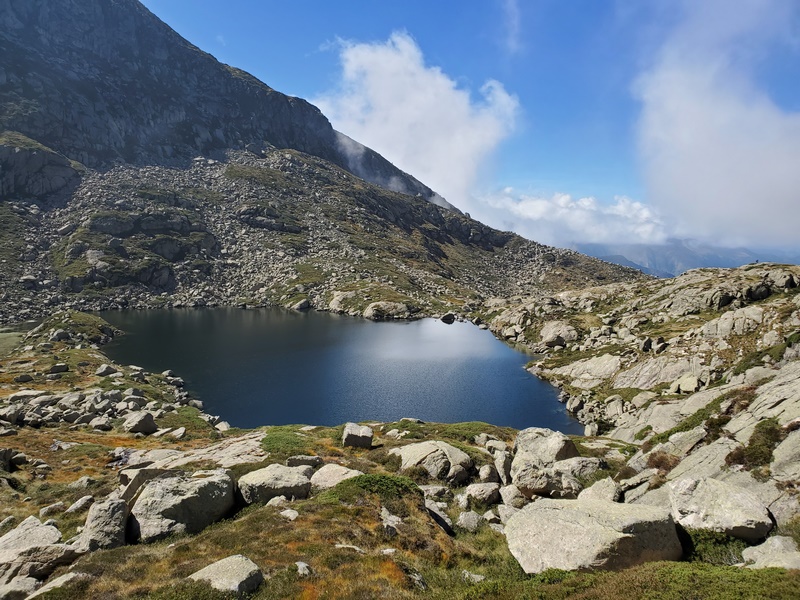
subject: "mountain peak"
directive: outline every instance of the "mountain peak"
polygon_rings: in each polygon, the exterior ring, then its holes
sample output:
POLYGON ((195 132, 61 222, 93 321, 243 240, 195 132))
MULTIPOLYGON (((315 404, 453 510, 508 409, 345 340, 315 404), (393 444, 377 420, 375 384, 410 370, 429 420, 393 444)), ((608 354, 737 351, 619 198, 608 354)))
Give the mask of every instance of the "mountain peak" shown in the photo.
POLYGON ((19 132, 87 166, 100 169, 119 163, 185 165, 197 155, 212 156, 225 149, 248 149, 257 153, 270 148, 292 149, 326 159, 368 181, 396 191, 434 200, 437 204, 454 209, 435 192, 370 149, 335 131, 320 110, 305 100, 279 93, 248 73, 222 63, 185 40, 136 0, 7 0, 0 14, 0 129, 19 132))

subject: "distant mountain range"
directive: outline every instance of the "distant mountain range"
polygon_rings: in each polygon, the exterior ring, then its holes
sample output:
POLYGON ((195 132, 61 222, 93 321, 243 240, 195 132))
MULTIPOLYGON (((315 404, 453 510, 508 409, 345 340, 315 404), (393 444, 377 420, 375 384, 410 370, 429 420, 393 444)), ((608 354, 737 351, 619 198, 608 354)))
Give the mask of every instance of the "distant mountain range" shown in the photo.
POLYGON ((773 262, 795 264, 800 263, 800 251, 751 250, 746 248, 726 248, 704 244, 696 240, 672 238, 661 244, 576 244, 572 247, 582 253, 620 265, 638 269, 645 273, 660 277, 673 277, 691 269, 707 267, 725 267, 729 268, 757 262, 773 262))

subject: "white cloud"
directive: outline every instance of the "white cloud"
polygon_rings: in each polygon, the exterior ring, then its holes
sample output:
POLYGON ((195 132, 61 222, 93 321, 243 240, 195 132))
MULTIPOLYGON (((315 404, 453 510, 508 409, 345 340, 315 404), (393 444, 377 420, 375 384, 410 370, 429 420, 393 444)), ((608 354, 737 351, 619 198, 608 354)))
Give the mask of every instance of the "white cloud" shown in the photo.
POLYGON ((219 44, 223 46, 227 46, 226 40, 222 34, 218 34, 215 39, 219 44))
POLYGON ((314 100, 336 129, 377 151, 400 168, 408 172, 460 208, 470 210, 470 198, 480 173, 499 145, 512 132, 519 108, 516 97, 508 93, 500 82, 488 79, 480 88, 477 97, 459 85, 439 68, 425 64, 423 53, 410 35, 403 32, 394 32, 386 42, 372 43, 340 42, 342 72, 339 88, 314 100))
POLYGON ((560 246, 570 245, 574 242, 587 243, 659 243, 667 239, 663 224, 656 213, 644 204, 622 196, 616 197, 613 204, 605 204, 592 197, 574 198, 567 194, 559 193, 549 197, 523 195, 508 187, 500 192, 483 197, 482 202, 492 209, 495 219, 502 219, 504 227, 526 237, 543 243, 560 246))
POLYGON ((798 4, 792 0, 738 0, 733 7, 728 0, 685 1, 683 19, 667 37, 653 65, 640 78, 634 90, 643 104, 638 135, 650 202, 673 222, 678 234, 695 236, 719 243, 761 245, 797 245, 800 216, 800 113, 780 107, 758 81, 758 70, 780 44, 792 44, 792 24, 797 24, 798 4))
POLYGON ((522 47, 521 34, 521 14, 518 0, 502 0, 505 31, 504 45, 509 54, 515 54, 521 51, 522 47))

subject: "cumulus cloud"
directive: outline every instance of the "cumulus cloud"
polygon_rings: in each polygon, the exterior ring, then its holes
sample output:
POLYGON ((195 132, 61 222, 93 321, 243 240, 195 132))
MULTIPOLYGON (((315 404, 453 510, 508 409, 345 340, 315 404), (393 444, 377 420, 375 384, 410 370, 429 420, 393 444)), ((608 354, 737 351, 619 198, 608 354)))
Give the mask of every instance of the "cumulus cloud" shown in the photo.
POLYGON ((481 172, 500 144, 513 130, 519 107, 517 98, 506 91, 500 81, 487 80, 475 94, 459 85, 438 67, 427 65, 421 50, 409 33, 395 31, 387 41, 375 43, 340 42, 341 82, 337 88, 313 100, 332 122, 334 128, 377 151, 397 166, 420 180, 460 208, 469 211, 471 194, 481 172))
POLYGON ((605 204, 592 197, 574 198, 568 194, 560 193, 545 197, 520 194, 509 187, 499 192, 483 197, 482 201, 493 210, 495 218, 503 219, 504 229, 509 229, 525 237, 547 244, 563 246, 574 242, 587 243, 623 243, 627 244, 646 243, 651 244, 665 242, 666 234, 662 221, 652 209, 642 203, 623 196, 617 196, 612 204, 605 204))
POLYGON ((646 178, 648 198, 652 205, 669 218, 678 233, 730 244, 773 245, 797 245, 797 226, 800 208, 800 113, 777 105, 759 80, 758 71, 773 51, 789 49, 800 6, 792 0, 740 0, 733 8, 728 0, 684 1, 682 19, 668 35, 653 64, 639 79, 634 89, 643 106, 638 128, 639 146, 646 178))

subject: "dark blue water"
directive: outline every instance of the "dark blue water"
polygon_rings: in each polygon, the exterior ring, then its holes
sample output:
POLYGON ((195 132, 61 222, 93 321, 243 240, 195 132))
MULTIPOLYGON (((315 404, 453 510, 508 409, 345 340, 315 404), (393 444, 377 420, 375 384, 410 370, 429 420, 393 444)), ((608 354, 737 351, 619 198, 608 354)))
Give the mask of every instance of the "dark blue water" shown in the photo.
POLYGON ((413 322, 376 322, 316 312, 297 313, 276 309, 179 310, 103 312, 102 317, 127 333, 104 349, 115 362, 138 365, 154 373, 170 368, 186 380, 188 389, 205 403, 205 411, 219 415, 236 427, 300 423, 333 426, 349 421, 394 421, 406 416, 434 422, 481 421, 518 428, 542 426, 568 433, 582 433, 582 426, 566 414, 554 388, 527 373, 523 367, 531 359, 495 339, 489 332, 465 323, 445 324, 432 318, 413 322))

